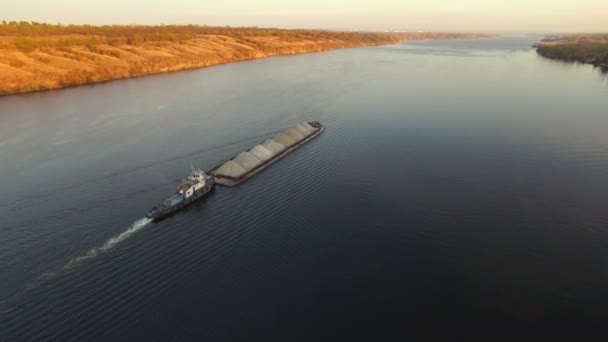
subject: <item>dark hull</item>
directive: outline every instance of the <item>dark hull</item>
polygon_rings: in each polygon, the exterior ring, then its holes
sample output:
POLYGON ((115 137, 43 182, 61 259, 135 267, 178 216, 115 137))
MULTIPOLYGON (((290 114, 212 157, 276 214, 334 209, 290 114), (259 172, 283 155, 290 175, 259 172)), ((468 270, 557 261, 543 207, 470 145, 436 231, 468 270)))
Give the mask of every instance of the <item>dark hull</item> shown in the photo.
POLYGON ((195 192, 194 195, 175 206, 162 210, 157 211, 155 214, 146 214, 146 217, 152 219, 156 221, 164 218, 175 213, 180 210, 199 199, 203 197, 209 193, 214 190, 215 182, 211 181, 210 184, 206 185, 203 189, 195 192))
MULTIPOLYGON (((238 178, 224 176, 215 174, 214 171, 218 169, 225 161, 216 166, 208 171, 215 176, 215 182, 219 185, 230 187, 236 186, 247 180, 263 170, 277 161, 283 158, 292 152, 300 147, 318 136, 324 131, 324 127, 320 126, 319 130, 299 142, 292 145, 284 151, 263 163, 252 169, 238 178)), ((319 126, 321 124, 315 123, 319 126)))

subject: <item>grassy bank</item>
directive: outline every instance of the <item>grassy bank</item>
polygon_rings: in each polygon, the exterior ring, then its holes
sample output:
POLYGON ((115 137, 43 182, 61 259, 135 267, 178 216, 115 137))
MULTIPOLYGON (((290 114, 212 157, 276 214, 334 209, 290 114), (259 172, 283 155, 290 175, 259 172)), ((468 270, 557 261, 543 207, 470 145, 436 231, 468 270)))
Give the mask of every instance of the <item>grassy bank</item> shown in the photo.
POLYGON ((77 85, 220 64, 236 61, 279 55, 286 55, 354 47, 392 44, 405 40, 463 38, 479 37, 481 35, 429 33, 394 34, 389 33, 342 32, 311 30, 296 30, 194 26, 118 26, 56 25, 22 22, 3 22, 0 26, 0 95, 59 88, 77 85))

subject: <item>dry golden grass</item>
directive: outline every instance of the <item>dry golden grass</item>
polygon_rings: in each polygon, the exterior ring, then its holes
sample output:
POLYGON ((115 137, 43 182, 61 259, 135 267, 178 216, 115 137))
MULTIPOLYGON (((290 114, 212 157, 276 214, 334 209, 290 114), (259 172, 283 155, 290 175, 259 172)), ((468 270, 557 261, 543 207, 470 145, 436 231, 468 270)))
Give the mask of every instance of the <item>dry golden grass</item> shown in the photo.
POLYGON ((141 26, 109 27, 69 26, 70 30, 57 26, 49 26, 44 30, 32 33, 31 25, 0 25, 0 95, 49 89, 200 67, 277 55, 286 55, 371 45, 386 45, 409 39, 460 38, 474 36, 451 34, 400 34, 348 33, 321 31, 288 30, 245 28, 217 28, 190 26, 184 27, 141 26))

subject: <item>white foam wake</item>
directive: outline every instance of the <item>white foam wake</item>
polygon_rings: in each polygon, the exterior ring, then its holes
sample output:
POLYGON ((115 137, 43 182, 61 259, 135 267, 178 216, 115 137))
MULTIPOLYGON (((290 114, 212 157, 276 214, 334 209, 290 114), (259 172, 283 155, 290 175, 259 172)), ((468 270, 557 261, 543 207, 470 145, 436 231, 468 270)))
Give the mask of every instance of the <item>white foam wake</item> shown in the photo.
POLYGON ((110 238, 102 245, 91 249, 85 254, 72 259, 62 268, 65 269, 71 269, 79 265, 83 262, 87 260, 92 259, 98 256, 99 254, 104 253, 110 250, 136 233, 142 229, 152 221, 152 219, 146 218, 142 218, 132 223, 132 224, 128 229, 118 235, 110 238))
MULTIPOLYGON (((154 220, 147 218, 141 218, 131 224, 126 230, 119 234, 110 238, 102 245, 91 249, 83 255, 73 258, 60 269, 53 271, 48 271, 43 273, 38 277, 37 281, 40 281, 50 280, 56 277, 62 271, 66 271, 71 270, 79 266, 86 261, 94 258, 103 253, 107 252, 142 229, 154 220)), ((28 289, 38 286, 37 282, 34 282, 25 287, 28 289)))
MULTIPOLYGON (((111 250, 119 244, 123 242, 152 222, 154 220, 147 218, 141 218, 132 223, 126 230, 121 233, 106 240, 105 243, 100 246, 91 249, 85 254, 72 259, 61 268, 53 271, 48 271, 43 273, 34 281, 26 285, 23 290, 14 296, 13 299, 15 300, 29 291, 39 286, 43 283, 51 280, 64 273, 74 269, 85 262, 111 250)), ((0 301, 0 310, 6 304, 8 303, 8 300, 0 301)))

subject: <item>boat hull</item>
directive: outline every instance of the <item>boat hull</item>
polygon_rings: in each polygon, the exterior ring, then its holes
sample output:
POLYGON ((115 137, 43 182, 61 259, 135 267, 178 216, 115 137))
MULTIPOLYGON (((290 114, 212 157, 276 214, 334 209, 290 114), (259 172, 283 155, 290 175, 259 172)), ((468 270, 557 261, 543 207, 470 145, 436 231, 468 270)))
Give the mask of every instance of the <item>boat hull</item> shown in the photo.
POLYGON ((168 216, 173 214, 182 209, 213 191, 215 187, 215 182, 210 180, 210 183, 200 190, 196 191, 192 196, 188 198, 176 205, 163 210, 158 211, 154 214, 146 213, 146 217, 157 221, 167 217, 168 216))

